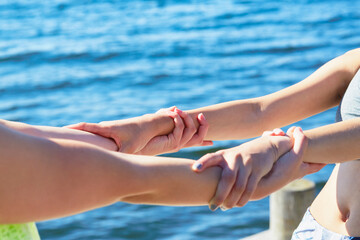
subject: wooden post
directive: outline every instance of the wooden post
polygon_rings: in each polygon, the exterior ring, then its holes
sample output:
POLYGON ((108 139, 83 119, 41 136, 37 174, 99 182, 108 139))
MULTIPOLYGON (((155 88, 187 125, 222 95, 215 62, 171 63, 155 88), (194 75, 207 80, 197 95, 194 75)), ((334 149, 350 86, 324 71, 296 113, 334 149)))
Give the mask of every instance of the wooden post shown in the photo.
POLYGON ((315 183, 311 181, 304 179, 300 179, 294 181, 286 186, 280 190, 274 193, 270 197, 270 230, 272 238, 278 240, 290 240, 293 232, 296 228, 300 222, 306 210, 310 205, 314 199, 315 195, 315 183))

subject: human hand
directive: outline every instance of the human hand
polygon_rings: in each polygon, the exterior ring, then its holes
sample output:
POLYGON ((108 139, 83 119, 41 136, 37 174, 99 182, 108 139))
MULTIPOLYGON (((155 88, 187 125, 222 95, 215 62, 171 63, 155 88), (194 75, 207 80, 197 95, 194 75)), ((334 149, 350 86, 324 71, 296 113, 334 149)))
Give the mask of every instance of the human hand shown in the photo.
MULTIPOLYGON (((208 154, 199 159, 193 166, 193 170, 197 172, 201 172, 212 166, 220 166, 223 170, 215 195, 210 201, 209 206, 211 210, 216 210, 220 205, 227 209, 236 206, 244 206, 253 194, 261 178, 268 174, 272 168, 276 160, 285 153, 290 150, 293 144, 292 139, 288 136, 275 136, 265 135, 261 137, 236 147, 225 150, 221 150, 215 153, 208 154)), ((281 135, 282 130, 274 130, 281 135)))
MULTIPOLYGON (((309 163, 303 162, 303 154, 307 147, 308 141, 301 128, 297 127, 292 127, 286 132, 292 139, 293 137, 294 144, 292 149, 279 158, 274 165, 271 171, 259 182, 256 192, 253 194, 252 199, 256 200, 265 197, 289 183, 294 180, 319 171, 327 164, 323 164, 309 163)), ((264 132, 264 135, 277 136, 280 134, 284 134, 285 133, 279 130, 276 132, 272 131, 268 132, 264 132)))
POLYGON ((198 115, 199 126, 198 130, 189 115, 175 107, 172 107, 167 109, 162 109, 154 114, 149 114, 139 117, 128 119, 95 123, 80 123, 68 126, 68 128, 90 132, 108 138, 113 139, 118 147, 118 151, 126 153, 152 155, 168 152, 175 151, 183 147, 197 146, 204 146, 211 145, 212 141, 203 141, 208 129, 208 125, 202 113, 198 115), (174 123, 174 128, 169 134, 164 134, 159 128, 159 122, 168 121, 170 117, 174 123))
POLYGON ((166 135, 156 136, 149 141, 137 154, 148 155, 153 155, 161 153, 165 153, 176 152, 183 148, 191 147, 196 146, 208 146, 213 145, 213 142, 204 140, 209 127, 204 115, 201 112, 197 117, 199 124, 199 128, 197 129, 190 115, 183 111, 175 107, 167 109, 160 109, 156 114, 166 114, 172 116, 173 111, 178 115, 174 115, 174 122, 175 126, 173 130, 170 134, 166 135))

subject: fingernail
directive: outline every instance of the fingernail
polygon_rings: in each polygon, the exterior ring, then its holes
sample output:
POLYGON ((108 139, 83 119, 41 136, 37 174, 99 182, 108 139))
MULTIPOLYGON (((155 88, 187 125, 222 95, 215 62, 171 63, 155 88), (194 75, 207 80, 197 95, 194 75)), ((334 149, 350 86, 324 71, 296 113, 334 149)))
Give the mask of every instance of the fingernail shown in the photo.
POLYGON ((202 163, 196 163, 198 162, 194 163, 192 167, 194 171, 195 170, 201 170, 201 169, 203 165, 202 163))
POLYGON ((219 206, 218 206, 215 204, 210 204, 210 206, 209 207, 211 211, 216 211, 217 210, 219 206))
POLYGON ((229 209, 223 206, 220 206, 220 208, 222 211, 226 211, 229 210, 229 209))
POLYGON ((180 114, 181 113, 183 112, 179 109, 177 107, 176 109, 175 107, 175 111, 180 114))
POLYGON ((205 120, 206 120, 205 115, 202 113, 200 113, 199 116, 200 119, 205 120))
POLYGON ((294 135, 297 136, 302 133, 302 132, 301 128, 297 127, 296 127, 294 131, 294 135))

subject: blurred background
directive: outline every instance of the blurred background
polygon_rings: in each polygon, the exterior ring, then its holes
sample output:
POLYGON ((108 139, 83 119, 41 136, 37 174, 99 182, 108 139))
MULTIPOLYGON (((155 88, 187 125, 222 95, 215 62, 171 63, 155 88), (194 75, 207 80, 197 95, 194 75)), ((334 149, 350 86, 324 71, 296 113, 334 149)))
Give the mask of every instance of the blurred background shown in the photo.
MULTIPOLYGON (((327 61, 351 49, 359 47, 360 1, 344 0, 293 1, 271 0, 236 1, 216 0, 171 0, 134 0, 130 1, 100 0, 85 1, 55 0, 48 1, 22 0, 0 0, 0 114, 3 119, 25 122, 30 124, 58 126, 84 121, 91 122, 127 118, 153 112, 161 108, 175 105, 184 110, 231 100, 255 97, 276 91, 302 80, 327 61)), ((71 217, 38 223, 41 239, 71 240, 83 239, 239 239, 268 228, 268 198, 225 212, 211 212, 205 207, 176 207, 138 206, 121 203, 71 217)), ((244 141, 215 142, 215 147, 186 149, 175 155, 196 159, 207 152, 236 145, 244 141)), ((331 110, 298 123, 305 130, 334 122, 335 110, 331 110)), ((318 189, 324 184, 333 167, 328 166, 321 171, 308 177, 316 182, 318 189)))

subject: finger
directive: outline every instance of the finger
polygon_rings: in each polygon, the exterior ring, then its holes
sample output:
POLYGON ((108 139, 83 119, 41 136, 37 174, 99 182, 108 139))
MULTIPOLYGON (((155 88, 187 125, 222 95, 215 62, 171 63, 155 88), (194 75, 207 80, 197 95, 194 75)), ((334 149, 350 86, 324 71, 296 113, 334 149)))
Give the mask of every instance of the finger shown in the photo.
POLYGON ((72 124, 64 126, 62 127, 66 128, 75 129, 82 130, 78 128, 80 127, 77 125, 82 124, 84 123, 78 123, 76 124, 72 124))
POLYGON ((292 139, 290 137, 286 136, 276 136, 278 137, 274 137, 270 138, 271 146, 273 146, 273 149, 275 156, 276 161, 279 158, 284 154, 292 149, 293 143, 292 139))
POLYGON ((100 126, 99 124, 93 123, 87 123, 84 122, 80 123, 67 126, 66 127, 68 128, 85 131, 88 132, 103 136, 104 137, 110 137, 110 132, 108 127, 100 126))
POLYGON ((274 136, 274 132, 272 131, 264 131, 262 135, 263 136, 274 136))
POLYGON ((196 146, 208 146, 213 144, 213 142, 211 141, 204 141, 204 139, 208 131, 209 127, 209 125, 205 118, 204 114, 200 113, 197 117, 199 124, 200 124, 198 129, 197 133, 193 135, 193 136, 190 140, 185 146, 187 147, 196 146), (205 143, 203 142, 207 142, 207 143, 203 144, 205 143), (208 143, 210 144, 206 144, 208 143))
POLYGON ((249 178, 246 188, 243 194, 237 204, 238 206, 243 207, 248 202, 255 191, 258 184, 260 180, 260 177, 256 175, 251 175, 249 178))
POLYGON ((215 166, 219 166, 220 163, 224 161, 224 159, 222 155, 218 153, 211 153, 205 155, 195 162, 192 166, 192 170, 196 172, 201 172, 210 167, 215 166))
POLYGON ((213 141, 204 141, 200 144, 196 146, 212 146, 213 145, 213 141))
POLYGON ((169 117, 173 119, 178 115, 176 112, 172 111, 164 111, 163 113, 167 115, 169 117))
POLYGON ((303 172, 304 172, 304 176, 310 174, 315 173, 319 171, 324 167, 326 166, 326 164, 314 163, 303 163, 303 164, 302 168, 304 169, 303 172))
POLYGON ((290 137, 293 138, 293 133, 296 127, 294 126, 293 126, 288 129, 286 134, 290 137))
POLYGON ((189 141, 193 136, 196 132, 196 127, 190 115, 178 109, 175 109, 175 112, 179 114, 183 121, 185 126, 181 141, 180 140, 180 145, 181 147, 188 143, 189 141))
POLYGON ((279 128, 275 128, 273 131, 273 132, 275 135, 276 136, 285 136, 285 132, 281 129, 279 128))
POLYGON ((175 106, 174 106, 167 108, 163 108, 159 109, 156 113, 161 113, 169 111, 175 111, 173 110, 177 107, 175 106))
POLYGON ((175 126, 173 131, 170 135, 169 133, 169 138, 171 141, 171 147, 175 149, 175 148, 179 148, 180 141, 182 137, 184 128, 184 124, 180 116, 178 114, 174 119, 174 124, 175 126))
POLYGON ((177 108, 175 107, 170 107, 172 108, 165 109, 161 109, 155 113, 158 114, 163 114, 174 119, 174 118, 179 114, 172 110, 177 108))
POLYGON ((301 163, 301 164, 297 173, 296 174, 296 178, 301 178, 307 175, 318 172, 319 171, 325 166, 326 166, 326 164, 308 163, 301 163))
POLYGON ((236 178, 236 174, 234 170, 229 168, 224 168, 214 197, 211 200, 209 204, 210 209, 214 211, 215 210, 220 206, 222 205, 224 201, 231 191, 235 182, 236 178))
POLYGON ((293 152, 297 155, 302 155, 304 150, 303 146, 306 140, 306 138, 301 128, 300 127, 296 127, 294 130, 293 135, 294 141, 293 152))
MULTIPOLYGON (((293 131, 293 138, 293 142, 288 140, 290 139, 284 140, 286 139, 283 140, 279 138, 273 139, 279 142, 277 143, 278 147, 279 145, 278 150, 279 157, 285 154, 289 154, 287 156, 297 160, 301 162, 301 157, 303 153, 304 148, 303 146, 306 142, 306 138, 304 134, 302 132, 301 128, 297 127, 295 127, 293 131), (291 147, 292 143, 293 145, 291 149, 291 147)), ((293 130, 289 131, 287 132, 291 132, 293 130)))
POLYGON ((236 181, 233 188, 230 193, 228 197, 225 200, 223 205, 228 209, 233 208, 238 202, 241 198, 244 191, 246 187, 247 183, 250 173, 245 167, 240 167, 238 172, 236 181))
POLYGON ((177 107, 176 106, 172 106, 172 107, 165 109, 169 111, 174 111, 177 107))

